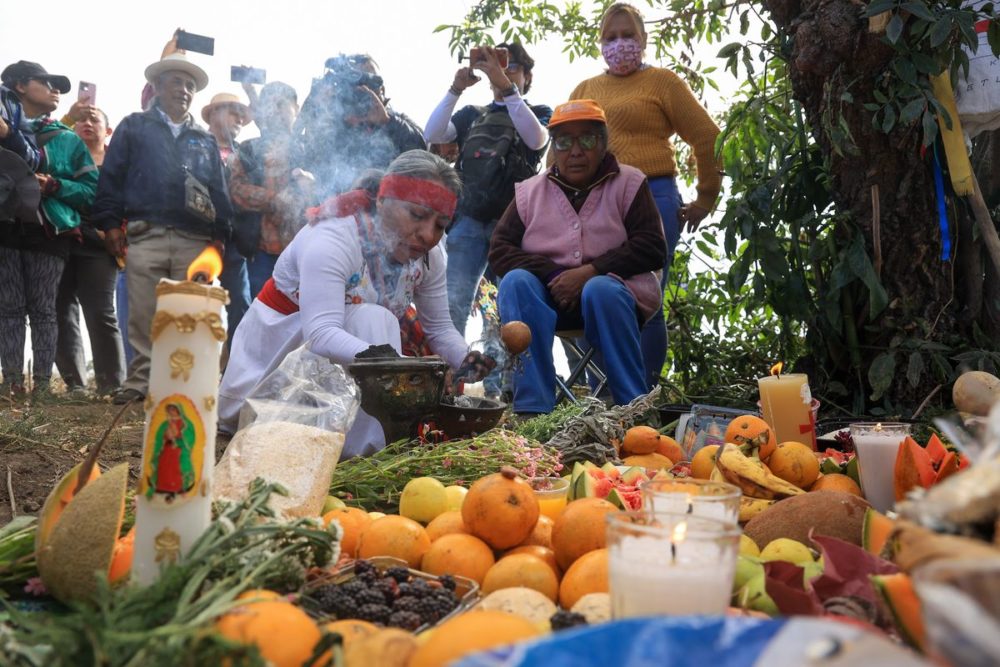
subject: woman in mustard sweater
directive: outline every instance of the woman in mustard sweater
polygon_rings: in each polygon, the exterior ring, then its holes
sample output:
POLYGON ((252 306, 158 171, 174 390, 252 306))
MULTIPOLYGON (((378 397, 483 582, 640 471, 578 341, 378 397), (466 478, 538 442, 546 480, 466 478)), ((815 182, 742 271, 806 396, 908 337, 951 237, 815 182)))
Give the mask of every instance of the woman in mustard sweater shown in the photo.
MULTIPOLYGON (((570 99, 593 99, 605 110, 610 137, 610 149, 621 163, 636 167, 646 175, 663 222, 668 248, 663 283, 683 224, 692 232, 713 208, 721 187, 721 173, 714 154, 715 142, 720 130, 683 79, 670 70, 649 65, 642 61, 647 39, 641 13, 629 3, 617 3, 610 6, 601 19, 601 50, 609 69, 605 73, 580 83, 570 95, 570 99), (677 168, 672 138, 675 134, 692 147, 697 165, 698 180, 696 201, 683 204, 674 181, 677 168)), ((665 321, 661 310, 642 330, 642 345, 644 365, 650 388, 658 383, 666 354, 667 340, 665 321)))

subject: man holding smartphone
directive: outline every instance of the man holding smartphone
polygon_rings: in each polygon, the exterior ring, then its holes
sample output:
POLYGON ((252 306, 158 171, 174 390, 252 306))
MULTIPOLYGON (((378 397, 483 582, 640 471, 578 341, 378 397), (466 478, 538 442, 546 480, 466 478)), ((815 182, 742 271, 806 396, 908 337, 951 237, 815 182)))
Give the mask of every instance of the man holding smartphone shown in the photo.
POLYGON ((231 207, 216 139, 196 123, 190 112, 194 94, 208 86, 208 75, 182 53, 170 53, 145 69, 145 77, 155 90, 155 101, 149 110, 126 116, 114 133, 106 154, 93 213, 94 224, 103 230, 108 251, 119 257, 125 257, 127 230, 128 258, 126 273, 129 315, 128 334, 134 353, 123 389, 114 396, 115 404, 144 399, 148 386, 151 344, 150 327, 155 308, 155 287, 161 278, 184 280, 188 266, 207 245, 215 245, 222 255, 230 233, 231 207))

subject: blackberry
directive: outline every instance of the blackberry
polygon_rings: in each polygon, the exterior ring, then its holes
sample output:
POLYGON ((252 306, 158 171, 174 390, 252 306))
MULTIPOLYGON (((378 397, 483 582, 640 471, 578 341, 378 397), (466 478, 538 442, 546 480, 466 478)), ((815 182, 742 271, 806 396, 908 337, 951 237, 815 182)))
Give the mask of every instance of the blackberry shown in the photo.
POLYGON ((365 560, 357 560, 354 565, 354 571, 355 575, 361 575, 367 573, 376 573, 376 569, 374 565, 369 561, 365 560))
POLYGON ((449 612, 457 606, 459 602, 455 595, 446 591, 441 591, 431 597, 435 601, 439 608, 445 610, 445 613, 449 612))
POLYGON ((341 591, 348 597, 355 597, 367 588, 364 582, 359 579, 353 579, 340 586, 341 591))
POLYGON ((414 631, 423 624, 420 614, 409 611, 395 611, 389 616, 388 623, 389 626, 403 629, 409 631, 414 631))
POLYGON ((408 582, 410 578, 410 573, 406 568, 398 567, 394 567, 386 570, 384 574, 387 577, 393 579, 400 584, 408 582))
POLYGON ((369 588, 362 591, 353 598, 358 606, 369 604, 384 605, 386 601, 382 592, 373 588, 369 588))
POLYGON ((557 631, 588 624, 586 617, 581 614, 563 610, 559 610, 550 619, 550 623, 552 631, 557 631))
POLYGON ((450 575, 444 574, 446 575, 441 575, 438 579, 440 583, 443 588, 449 591, 456 591, 456 582, 454 578, 450 575))
POLYGON ((401 596, 396 599, 393 604, 392 607, 394 611, 402 611, 415 612, 419 613, 420 600, 411 596, 401 596))
POLYGON ((425 588, 418 587, 412 582, 408 583, 401 583, 398 587, 398 594, 401 596, 409 596, 417 598, 423 598, 429 590, 425 588))
POLYGON ((395 580, 391 578, 385 578, 378 581, 373 585, 373 589, 382 594, 386 603, 390 604, 396 599, 399 594, 399 587, 395 580))
POLYGON ((425 623, 435 623, 450 612, 451 608, 439 598, 431 597, 427 597, 418 601, 418 612, 425 623))
POLYGON ((391 612, 389 608, 383 604, 365 604, 358 608, 354 618, 375 623, 385 624, 388 620, 391 612))
POLYGON ((335 613, 338 608, 342 607, 344 603, 350 600, 340 589, 337 585, 329 585, 317 589, 312 595, 322 611, 328 613, 335 613))

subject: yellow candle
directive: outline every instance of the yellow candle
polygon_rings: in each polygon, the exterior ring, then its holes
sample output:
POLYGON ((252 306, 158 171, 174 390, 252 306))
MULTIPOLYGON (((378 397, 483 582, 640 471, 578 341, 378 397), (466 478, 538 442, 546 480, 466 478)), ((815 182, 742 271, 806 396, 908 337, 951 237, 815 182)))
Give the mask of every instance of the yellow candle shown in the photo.
POLYGON ((216 409, 220 353, 227 334, 221 310, 228 301, 228 293, 220 287, 188 281, 174 281, 163 279, 156 288, 157 308, 151 328, 150 380, 145 404, 146 416, 143 457, 136 499, 136 532, 132 573, 138 584, 150 584, 158 578, 161 567, 181 559, 211 522, 212 476, 215 460, 216 409))
POLYGON ((778 443, 790 441, 800 442, 815 449, 815 427, 811 408, 812 400, 807 374, 791 373, 763 377, 758 379, 763 418, 773 429, 778 443))

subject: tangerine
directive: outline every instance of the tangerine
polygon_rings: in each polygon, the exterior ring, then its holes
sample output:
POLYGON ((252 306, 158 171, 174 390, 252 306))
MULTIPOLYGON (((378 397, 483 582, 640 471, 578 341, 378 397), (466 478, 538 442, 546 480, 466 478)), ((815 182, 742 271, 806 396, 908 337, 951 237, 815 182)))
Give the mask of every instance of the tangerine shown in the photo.
POLYGON ((558 578, 561 574, 554 552, 551 548, 537 545, 521 545, 505 553, 501 558, 502 559, 515 554, 527 554, 532 555, 542 560, 551 567, 558 578))
POLYGON ((505 467, 501 472, 481 478, 472 485, 462 506, 462 517, 469 532, 483 540, 493 548, 499 550, 516 546, 528 538, 537 522, 540 512, 538 502, 529 483, 519 476, 513 468, 505 467))
POLYGON ((579 599, 590 593, 609 593, 608 572, 608 551, 605 547, 587 553, 578 559, 566 572, 560 585, 559 592, 559 604, 564 609, 572 609, 579 599))
POLYGON ((447 621, 435 629, 426 642, 419 647, 410 660, 408 667, 439 667, 451 663, 468 654, 537 637, 541 631, 535 624, 525 618, 501 611, 483 610, 461 614, 447 621))
POLYGON ((767 422, 761 418, 753 415, 740 415, 729 423, 724 438, 725 442, 742 446, 748 444, 759 449, 759 459, 766 460, 770 457, 777 445, 776 438, 773 430, 767 422))
POLYGON ((388 515, 374 521, 362 530, 359 541, 358 557, 365 559, 377 556, 391 556, 406 561, 412 569, 419 567, 422 558, 431 546, 431 542, 424 528, 414 520, 397 515, 388 515))
POLYGON ((265 600, 247 604, 236 608, 219 618, 215 625, 216 631, 224 637, 236 642, 255 645, 265 661, 277 667, 299 667, 308 660, 321 636, 320 630, 310 617, 300 608, 282 600, 265 600))
POLYGON ((691 464, 691 477, 702 479, 709 479, 716 464, 716 457, 719 449, 719 445, 708 445, 699 449, 692 459, 691 464))
POLYGON ((485 542, 471 535, 465 534, 450 534, 442 536, 431 544, 421 561, 421 570, 434 575, 458 575, 474 580, 482 586, 484 578, 495 562, 493 552, 485 542))
POLYGON ((447 534, 470 534, 465 525, 460 511, 456 510, 452 510, 443 513, 434 518, 426 527, 426 531, 428 536, 432 542, 447 534))
POLYGON ((629 428, 625 434, 622 443, 622 449, 625 453, 637 455, 648 454, 655 452, 659 445, 659 441, 660 433, 655 429, 648 426, 641 425, 629 428))
POLYGON ((777 446, 767 461, 767 467, 774 475, 803 489, 807 488, 815 482, 819 474, 819 462, 811 447, 798 442, 790 441, 781 443, 777 446))
POLYGON ((857 483, 849 476, 839 473, 831 473, 822 475, 809 487, 809 491, 829 490, 846 492, 863 498, 863 494, 857 483))
POLYGON ((324 525, 328 526, 332 520, 337 520, 342 532, 340 544, 341 552, 351 557, 356 557, 360 534, 373 520, 363 509, 351 507, 333 509, 322 516, 324 525))
POLYGON ((655 452, 667 457, 675 464, 684 459, 684 451, 674 438, 660 434, 655 452))
POLYGON ((558 516, 553 527, 552 542, 558 565, 565 573, 575 561, 586 553, 606 546, 605 514, 620 511, 615 505, 603 499, 595 498, 582 498, 569 503, 558 516))
POLYGON ((550 517, 543 514, 539 517, 530 535, 519 546, 525 546, 536 545, 546 547, 552 549, 552 529, 554 525, 554 520, 550 517))
POLYGON ((487 595, 495 591, 507 588, 521 587, 533 589, 545 595, 554 602, 558 599, 559 584, 557 575, 550 565, 540 558, 534 555, 525 553, 519 553, 503 557, 492 566, 486 574, 482 584, 482 594, 487 595))

